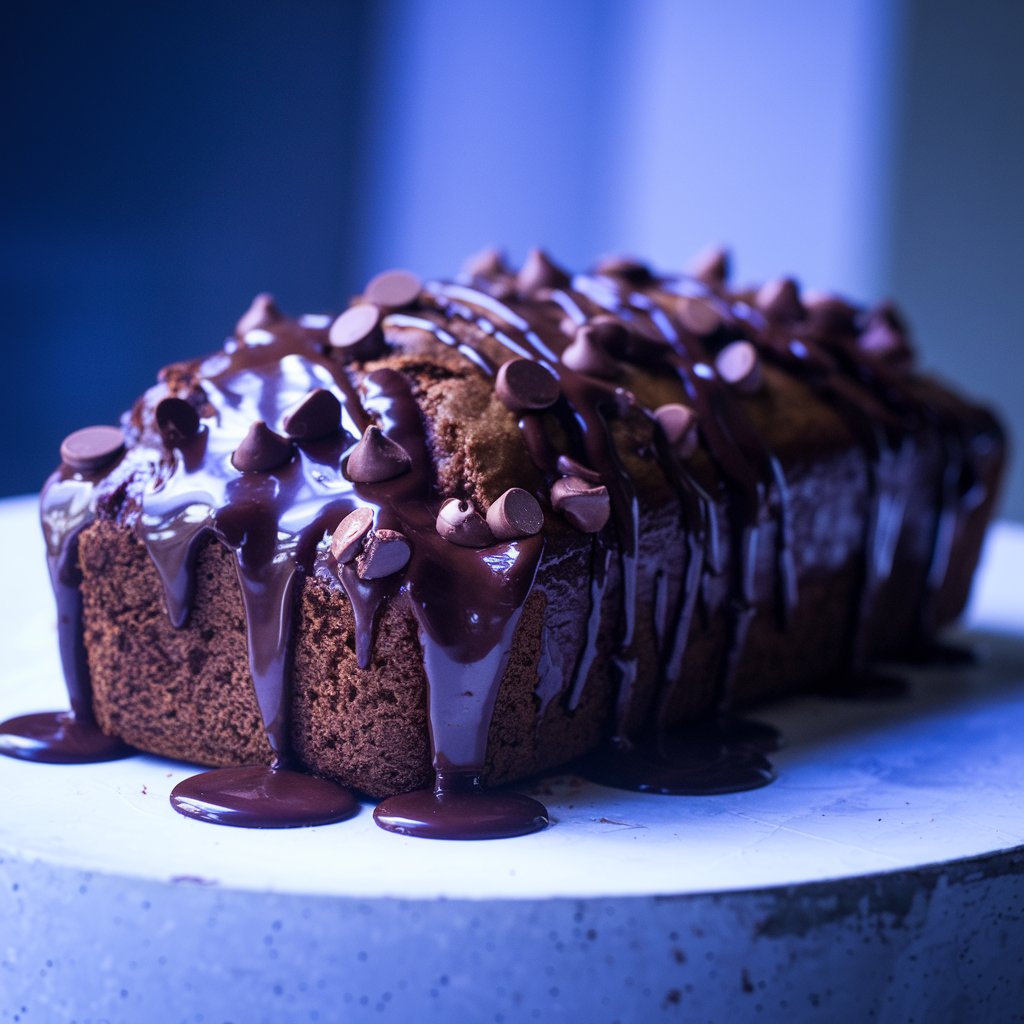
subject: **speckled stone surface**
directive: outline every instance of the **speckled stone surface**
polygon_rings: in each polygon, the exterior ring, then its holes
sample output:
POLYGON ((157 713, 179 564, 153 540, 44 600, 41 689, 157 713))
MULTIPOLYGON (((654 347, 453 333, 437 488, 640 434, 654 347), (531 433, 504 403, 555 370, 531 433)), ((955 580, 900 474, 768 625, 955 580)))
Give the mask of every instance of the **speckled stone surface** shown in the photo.
POLYGON ((50 914, 35 939, 3 955, 3 1021, 168 1021, 246 1024, 283 1021, 708 1021, 738 1020, 935 1022, 1020 1020, 1023 970, 1024 858, 1017 854, 864 879, 733 893, 637 898, 470 901, 371 900, 249 893, 185 882, 169 885, 59 869, 47 864, 3 863, 2 920, 20 922, 36 908, 50 914))
MULTIPOLYGON (((760 717, 781 726, 790 744, 776 756, 781 778, 766 790, 709 798, 676 799, 614 792, 565 775, 539 784, 556 825, 537 836, 480 844, 417 841, 384 833, 373 825, 367 805, 350 823, 290 832, 255 832, 205 826, 173 814, 166 796, 189 766, 148 757, 76 768, 0 760, 0 1021, 91 1022, 428 1021, 694 1021, 751 1020, 1008 1021, 1024 1019, 1024 658, 1024 529, 1003 526, 994 534, 971 613, 970 635, 986 655, 980 668, 914 672, 909 699, 858 703, 808 698, 766 709, 760 717)), ((50 602, 29 500, 0 503, 0 522, 19 539, 0 583, 0 613, 10 625, 0 677, 0 716, 60 705, 61 693, 50 602)))

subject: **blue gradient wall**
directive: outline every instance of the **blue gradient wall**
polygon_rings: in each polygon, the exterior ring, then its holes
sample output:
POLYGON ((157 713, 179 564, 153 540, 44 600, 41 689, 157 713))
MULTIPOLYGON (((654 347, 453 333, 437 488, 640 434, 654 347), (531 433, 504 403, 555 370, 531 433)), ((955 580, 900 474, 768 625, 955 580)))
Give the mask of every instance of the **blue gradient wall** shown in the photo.
MULTIPOLYGON (((1024 259, 1022 132, 1013 102, 1024 94, 1022 6, 992 1, 967 8, 947 0, 697 4, 680 0, 516 0, 398 0, 236 4, 178 3, 37 4, 18 10, 0 41, 5 100, 0 261, 8 373, 2 377, 0 493, 35 490, 54 462, 60 438, 79 424, 112 421, 164 362, 216 346, 256 290, 271 289, 289 310, 336 309, 377 269, 406 264, 426 274, 450 273, 470 250, 501 242, 515 258, 539 242, 568 264, 582 267, 604 251, 631 250, 672 268, 710 241, 733 245, 741 279, 793 272, 810 286, 839 288, 867 300, 895 293, 918 327, 925 357, 975 392, 993 395, 1024 434, 1017 398, 1024 357, 1014 336, 1016 279, 1024 259)), ((1007 510, 1024 519, 1024 478, 1015 475, 1007 510)))

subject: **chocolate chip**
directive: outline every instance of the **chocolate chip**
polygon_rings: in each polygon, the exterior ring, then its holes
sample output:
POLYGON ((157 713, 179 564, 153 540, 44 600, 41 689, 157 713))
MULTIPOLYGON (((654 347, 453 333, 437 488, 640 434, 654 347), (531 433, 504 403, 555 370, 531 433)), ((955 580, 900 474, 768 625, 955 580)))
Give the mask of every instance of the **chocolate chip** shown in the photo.
POLYGON ((484 249, 470 257, 462 266, 462 275, 472 278, 482 277, 489 278, 501 276, 509 272, 505 260, 504 253, 498 248, 490 247, 484 249))
POLYGON ((665 341, 661 338, 644 333, 638 326, 624 323, 612 315, 600 314, 587 321, 593 332, 593 337, 600 348, 615 358, 633 363, 643 364, 662 358, 669 350, 665 341))
POLYGON ((480 548, 492 545, 495 539, 486 521, 469 501, 453 497, 448 499, 442 504, 436 519, 436 530, 445 540, 460 546, 472 548, 480 548))
POLYGON ((398 531, 387 529, 378 529, 370 534, 362 551, 356 559, 357 574, 364 580, 373 580, 387 577, 403 569, 408 562, 411 555, 411 547, 406 537, 398 531))
POLYGON ((501 365, 495 378, 495 390, 500 400, 513 412, 547 409, 557 401, 561 393, 559 382, 549 370, 541 364, 525 358, 515 358, 501 365))
POLYGON ((867 326, 879 323, 883 323, 906 338, 909 334, 904 316, 892 302, 886 301, 872 308, 868 313, 866 319, 867 326))
POLYGON ((373 525, 374 515, 370 508, 360 507, 345 516, 333 533, 330 547, 331 553, 338 563, 342 564, 352 561, 359 553, 363 546, 363 542, 373 525))
POLYGON ((551 499, 553 507, 562 513, 571 524, 581 531, 587 533, 598 533, 606 524, 610 516, 610 501, 607 489, 603 484, 595 486, 578 477, 567 477, 555 482, 551 489, 551 499))
POLYGON ((397 269, 386 271, 377 275, 369 282, 364 291, 364 296, 368 301, 385 310, 397 310, 413 304, 418 298, 422 288, 422 284, 419 277, 410 271, 397 269))
POLYGON ((583 326, 589 327, 592 339, 602 351, 617 358, 623 357, 629 350, 632 332, 618 319, 609 315, 602 314, 589 319, 583 326))
POLYGON ((706 336, 715 332, 722 324, 722 317, 711 301, 699 297, 681 296, 676 299, 675 308, 676 317, 687 331, 697 336, 706 336))
POLYGON ((755 305, 769 320, 779 322, 791 322, 803 319, 805 315, 805 310, 800 298, 798 286, 792 278, 781 278, 765 283, 756 293, 755 305))
POLYGON ((399 477, 411 468, 411 459, 407 451, 399 444, 388 437, 375 425, 369 425, 345 463, 345 476, 356 483, 376 483, 399 477))
POLYGON ((858 339, 858 347, 863 351, 873 355, 886 356, 897 352, 902 345, 903 341, 902 335, 885 322, 878 322, 868 326, 858 339))
POLYGON ((331 325, 328 335, 329 343, 334 350, 349 359, 368 360, 382 355, 386 347, 381 321, 381 312, 375 305, 368 303, 360 303, 353 306, 340 315, 331 325))
POLYGON ((673 452, 679 457, 685 459, 691 458, 695 454, 698 445, 697 422, 696 413, 690 407, 677 403, 669 403, 655 409, 654 414, 673 452))
POLYGON ((690 275, 713 287, 723 287, 730 277, 731 267, 731 258, 728 250, 723 247, 716 246, 705 250, 698 255, 690 265, 689 270, 690 275))
POLYGON ((485 291, 492 297, 498 301, 504 303, 515 298, 516 293, 515 288, 511 281, 506 279, 492 280, 487 280, 485 291))
POLYGON ((333 393, 321 388, 314 388, 284 416, 283 427, 286 434, 297 441, 313 441, 337 433, 340 427, 341 403, 333 393))
POLYGON ((897 309, 889 302, 870 310, 864 329, 858 339, 858 348, 867 354, 907 368, 912 364, 914 356, 908 337, 905 321, 897 309))
POLYGON ((648 266, 635 258, 623 255, 613 255, 601 259, 596 266, 595 271, 600 275, 617 277, 635 285, 641 285, 653 282, 654 276, 648 266))
POLYGON ((269 472, 286 464, 292 456, 292 444, 288 439, 274 432, 261 420, 257 420, 251 426, 244 439, 231 456, 232 466, 243 472, 269 472))
POLYGON ((601 482, 602 477, 599 473, 574 459, 566 455, 559 455, 557 461, 558 471, 565 476, 574 476, 579 477, 585 481, 596 484, 601 482))
POLYGON ((715 360, 716 368, 721 378, 744 394, 751 394, 759 390, 762 384, 762 374, 761 361, 756 349, 750 342, 741 340, 731 343, 721 350, 715 360))
POLYGON ((892 303, 886 302, 872 308, 863 318, 863 329, 865 333, 873 328, 885 327, 895 335, 904 337, 908 335, 905 321, 902 315, 892 303))
POLYGON ((60 456, 63 463, 74 470, 82 472, 94 471, 108 465, 121 455, 125 447, 125 437, 119 428, 105 425, 86 427, 73 432, 62 441, 60 448, 60 456))
POLYGON ((249 308, 238 321, 235 328, 235 336, 242 340, 248 332, 255 329, 266 329, 283 320, 284 316, 269 293, 260 293, 253 300, 249 308))
POLYGON ((154 415, 157 427, 165 443, 169 448, 178 445, 194 436, 199 430, 200 418, 194 405, 188 401, 177 397, 166 397, 157 404, 154 415))
POLYGON ((495 538, 502 540, 512 540, 535 535, 542 529, 544 521, 543 512, 537 499, 523 488, 514 487, 505 491, 488 509, 486 521, 495 538))
POLYGON ((820 332, 838 332, 849 333, 855 330, 856 319, 858 311, 856 307, 841 297, 822 293, 807 292, 803 300, 812 328, 820 332))
POLYGON ((596 327, 590 324, 582 324, 577 329, 572 342, 561 354, 561 362, 571 369, 597 378, 610 379, 620 376, 621 367, 603 348, 600 341, 602 333, 600 326, 596 327))
POLYGON ((556 264, 541 249, 532 249, 516 277, 517 292, 524 297, 529 297, 539 290, 565 288, 570 284, 571 279, 568 273, 556 264))

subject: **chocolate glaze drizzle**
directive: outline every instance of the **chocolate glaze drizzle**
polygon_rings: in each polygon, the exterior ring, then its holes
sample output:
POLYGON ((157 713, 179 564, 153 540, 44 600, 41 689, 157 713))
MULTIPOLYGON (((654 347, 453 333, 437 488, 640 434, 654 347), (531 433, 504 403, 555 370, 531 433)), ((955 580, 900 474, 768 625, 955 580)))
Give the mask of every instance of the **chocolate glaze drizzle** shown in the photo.
MULTIPOLYGON (((81 576, 78 566, 78 539, 81 531, 95 519, 94 485, 101 475, 99 471, 77 471, 63 465, 47 482, 42 503, 42 525, 47 547, 47 564, 56 602, 58 645, 70 706, 68 711, 42 712, 16 717, 0 724, 0 753, 25 760, 63 764, 101 762, 129 756, 135 752, 119 739, 101 732, 93 713, 92 694, 83 634, 81 576)), ((118 454, 116 464, 97 467, 116 474, 124 460, 118 454)))
MULTIPOLYGON (((546 532, 471 548, 445 538, 436 526, 442 502, 425 425, 412 380, 383 359, 410 332, 429 335, 497 384, 504 361, 523 358, 544 368, 557 383, 557 395, 516 411, 523 442, 548 491, 537 493, 551 527, 559 513, 551 491, 569 494, 565 518, 591 534, 587 621, 571 673, 551 662, 537 690, 538 714, 559 699, 571 714, 583 702, 608 622, 617 624, 610 646, 615 688, 610 741, 584 763, 590 777, 609 785, 658 793, 715 793, 762 786, 775 776, 766 755, 779 744, 775 731, 729 714, 752 623, 765 610, 759 555, 771 553, 773 625, 783 631, 800 601, 787 480, 781 463, 753 424, 762 371, 796 378, 841 416, 863 455, 868 489, 859 590, 847 639, 851 671, 864 672, 872 646, 872 615, 904 528, 902 466, 917 444, 939 444, 935 515, 921 597, 917 651, 926 652, 941 616, 938 604, 951 571, 950 554, 968 517, 985 499, 977 411, 910 373, 905 329, 891 307, 866 315, 838 299, 804 303, 792 282, 777 282, 755 295, 731 292, 719 278, 659 277, 634 261, 609 262, 597 274, 570 276, 538 253, 516 279, 497 258, 478 262, 466 278, 417 288, 412 275, 379 275, 365 298, 377 311, 327 318, 287 319, 263 296, 219 354, 175 369, 126 423, 130 446, 102 467, 60 468, 43 491, 43 514, 71 712, 18 718, 0 726, 0 752, 40 760, 99 760, 131 752, 94 722, 83 631, 77 547, 79 533, 100 515, 131 521, 161 578, 170 622, 180 629, 190 618, 197 553, 212 538, 233 552, 247 622, 249 667, 272 763, 204 772, 177 785, 171 799, 178 812, 207 821, 247 827, 283 827, 340 821, 358 810, 348 790, 304 773, 291 747, 291 644, 296 600, 305 576, 315 573, 344 592, 353 609, 357 664, 370 667, 381 609, 404 593, 416 619, 426 681, 434 786, 383 800, 374 818, 386 830, 429 838, 499 838, 534 832, 548 823, 544 806, 526 796, 484 789, 488 730, 521 617, 545 554, 546 532), (727 631, 714 681, 718 713, 712 722, 664 728, 687 685, 687 642, 708 620, 710 595, 724 588, 727 631), (646 476, 635 471, 638 459, 652 465, 677 499, 682 550, 658 568, 645 598, 639 567, 646 476), (676 381, 698 422, 699 452, 673 446, 654 415, 622 384, 636 364, 676 381), (326 540, 356 509, 370 510, 373 526, 351 551, 390 541, 400 553, 378 573, 360 557, 327 553, 326 540), (376 429, 400 458, 384 473, 347 473, 348 459, 376 429), (643 614, 650 614, 659 676, 655 685, 640 677, 638 639, 643 614), (727 345, 752 342, 757 362, 740 378, 725 363, 727 345), (288 437, 288 413, 319 389, 315 399, 295 437, 288 437), (628 452, 622 436, 649 438, 628 452)), ((986 437, 994 444, 1000 429, 990 417, 986 437)))

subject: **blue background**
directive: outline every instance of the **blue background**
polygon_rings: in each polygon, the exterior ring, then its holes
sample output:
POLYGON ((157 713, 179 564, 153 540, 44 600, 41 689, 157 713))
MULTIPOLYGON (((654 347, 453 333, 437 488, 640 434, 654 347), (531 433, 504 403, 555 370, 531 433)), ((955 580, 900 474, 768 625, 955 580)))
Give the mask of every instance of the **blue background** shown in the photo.
MULTIPOLYGON (((7 15, 0 42, 3 95, 0 261, 3 344, 8 370, 0 378, 0 493, 35 491, 55 462, 60 439, 75 426, 114 420, 167 361, 215 348, 257 291, 270 289, 291 312, 339 309, 377 269, 404 264, 426 275, 452 273, 467 253, 496 241, 518 260, 536 243, 577 269, 607 251, 632 251, 673 269, 711 241, 732 245, 740 280, 792 272, 810 287, 839 289, 865 301, 895 295, 908 313, 927 364, 1000 405, 1018 437, 1024 434, 1019 395, 1024 368, 1018 309, 1024 258, 1023 4, 943 0, 742 2, 401 0, 237 4, 180 0, 174 3, 33 3, 7 15)), ((1004 508, 1024 519, 1024 476, 1016 472, 1004 508)))

